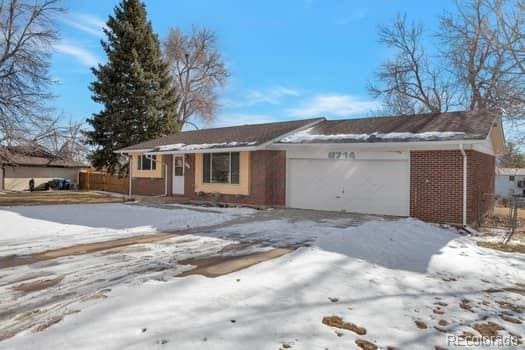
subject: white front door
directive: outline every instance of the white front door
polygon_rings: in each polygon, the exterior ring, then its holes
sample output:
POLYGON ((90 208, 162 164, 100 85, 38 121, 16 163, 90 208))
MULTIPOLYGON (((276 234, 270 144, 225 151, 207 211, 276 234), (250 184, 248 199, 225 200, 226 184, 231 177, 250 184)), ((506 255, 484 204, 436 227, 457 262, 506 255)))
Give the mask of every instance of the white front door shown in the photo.
POLYGON ((184 194, 184 156, 173 156, 173 176, 172 193, 175 194, 184 194))

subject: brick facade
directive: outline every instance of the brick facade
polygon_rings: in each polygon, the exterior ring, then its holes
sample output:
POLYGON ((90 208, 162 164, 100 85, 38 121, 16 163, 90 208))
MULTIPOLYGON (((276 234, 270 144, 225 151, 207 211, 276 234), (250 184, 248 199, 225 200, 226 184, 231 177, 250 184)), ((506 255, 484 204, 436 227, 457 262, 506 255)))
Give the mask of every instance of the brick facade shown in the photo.
POLYGON ((164 167, 167 166, 167 185, 168 195, 171 195, 172 189, 172 155, 164 155, 163 159, 161 164, 156 164, 162 166, 162 177, 158 178, 150 178, 132 177, 132 194, 135 195, 156 196, 160 196, 165 194, 165 185, 166 187, 165 175, 166 171, 164 167))
MULTIPOLYGON (((463 206, 463 156, 459 150, 444 150, 442 151, 412 151, 410 157, 410 216, 432 222, 462 224, 463 206)), ((261 206, 285 206, 286 156, 285 151, 251 151, 249 170, 250 195, 231 195, 212 193, 195 193, 195 156, 191 154, 185 156, 185 173, 184 196, 192 199, 261 206)), ((477 151, 467 150, 467 222, 475 226, 481 218, 493 208, 495 176, 495 157, 477 151)), ((139 195, 163 195, 165 191, 164 169, 162 178, 132 178, 132 193, 139 195)), ((163 162, 168 172, 167 184, 168 188, 168 195, 172 195, 172 156, 164 156, 163 162)))
MULTIPOLYGON (((460 150, 447 150, 445 151, 412 151, 410 159, 410 216, 418 218, 426 221, 444 223, 461 224, 463 215, 463 157, 460 150)), ((491 209, 494 192, 495 164, 495 157, 475 151, 467 150, 467 222, 474 225, 478 224, 478 218, 483 216, 491 209)))
POLYGON ((251 152, 249 169, 250 169, 249 181, 250 195, 232 195, 208 193, 195 193, 195 155, 186 155, 186 161, 188 165, 185 170, 185 196, 189 198, 230 203, 267 206, 285 206, 285 197, 286 155, 284 151, 256 151, 251 152))
POLYGON ((467 196, 468 202, 467 214, 468 222, 476 224, 487 214, 492 212, 495 198, 495 157, 484 153, 473 151, 467 151, 468 161, 468 187, 467 196))

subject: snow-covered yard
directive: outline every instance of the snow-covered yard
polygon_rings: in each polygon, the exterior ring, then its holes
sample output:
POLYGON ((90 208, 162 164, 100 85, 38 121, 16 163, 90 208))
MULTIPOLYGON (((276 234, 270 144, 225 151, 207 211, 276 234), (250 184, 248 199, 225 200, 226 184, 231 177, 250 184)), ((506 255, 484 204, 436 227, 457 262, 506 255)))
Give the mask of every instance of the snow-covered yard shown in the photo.
MULTIPOLYGON (((162 349, 353 349, 364 340, 381 348, 414 349, 454 348, 448 336, 494 334, 514 340, 525 333, 525 256, 517 253, 506 253, 479 247, 472 238, 459 235, 455 230, 442 228, 411 219, 387 219, 378 217, 334 215, 284 210, 255 211, 248 209, 208 209, 177 206, 167 209, 125 204, 86 205, 0 208, 0 256, 31 253, 82 243, 191 228, 187 235, 176 235, 163 240, 120 248, 0 268, 0 340, 0 349, 122 349, 162 349), (292 247, 296 249, 285 255, 236 272, 213 278, 198 275, 176 276, 193 268, 183 260, 266 252, 274 247, 292 247)), ((518 349, 517 344, 497 348, 518 349)))

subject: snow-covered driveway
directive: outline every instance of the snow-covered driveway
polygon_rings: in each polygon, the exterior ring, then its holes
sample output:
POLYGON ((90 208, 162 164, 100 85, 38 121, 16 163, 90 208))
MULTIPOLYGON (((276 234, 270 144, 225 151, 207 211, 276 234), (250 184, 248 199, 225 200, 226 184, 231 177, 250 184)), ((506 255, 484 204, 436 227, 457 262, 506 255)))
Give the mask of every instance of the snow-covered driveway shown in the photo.
MULTIPOLYGON (((1 256, 36 252, 75 244, 191 228, 189 233, 151 242, 96 252, 0 268, 0 340, 0 349, 122 349, 201 349, 354 349, 358 344, 383 348, 412 349, 454 348, 451 335, 498 335, 512 341, 525 333, 525 257, 519 254, 505 253, 478 247, 471 238, 459 235, 455 230, 441 228, 411 219, 397 219, 288 210, 208 209, 178 206, 167 209, 118 204, 0 208, 0 225, 1 256), (294 252, 240 271, 213 278, 196 275, 175 277, 193 267, 183 261, 269 250, 274 247, 299 247, 294 252)), ((512 344, 501 349, 518 349, 512 344)))

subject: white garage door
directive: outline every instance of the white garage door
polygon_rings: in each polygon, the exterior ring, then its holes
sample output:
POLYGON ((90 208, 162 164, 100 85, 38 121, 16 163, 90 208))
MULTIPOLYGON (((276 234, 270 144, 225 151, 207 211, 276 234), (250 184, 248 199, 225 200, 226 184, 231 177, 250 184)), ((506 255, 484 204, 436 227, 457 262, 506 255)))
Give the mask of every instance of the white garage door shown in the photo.
POLYGON ((288 177, 287 206, 294 208, 340 211, 344 210, 349 212, 405 216, 409 216, 409 165, 407 160, 354 160, 350 161, 309 159, 290 159, 288 165, 288 177))

